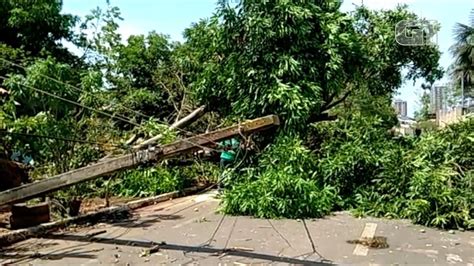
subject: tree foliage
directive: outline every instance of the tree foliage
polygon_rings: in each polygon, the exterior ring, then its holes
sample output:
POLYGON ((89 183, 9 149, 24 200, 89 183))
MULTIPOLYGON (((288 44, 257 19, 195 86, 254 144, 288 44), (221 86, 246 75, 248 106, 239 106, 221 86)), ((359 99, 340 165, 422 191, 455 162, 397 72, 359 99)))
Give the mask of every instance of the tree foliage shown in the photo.
POLYGON ((470 119, 437 132, 430 132, 423 135, 421 139, 414 141, 412 148, 407 150, 387 150, 387 156, 380 157, 385 167, 373 180, 375 185, 365 188, 361 188, 356 192, 357 206, 357 212, 372 215, 412 219, 415 223, 446 228, 473 228, 474 216, 472 205, 473 200, 472 193, 473 188, 472 184, 473 154, 474 139, 473 130, 474 120, 470 119), (398 152, 398 156, 393 157, 393 151, 398 152))
POLYGON ((359 93, 359 89, 367 89, 373 95, 390 95, 401 85, 403 80, 402 71, 405 67, 409 68, 407 79, 415 79, 421 77, 433 80, 439 77, 442 72, 436 67, 440 54, 435 47, 406 48, 396 44, 393 28, 398 21, 405 19, 413 19, 417 17, 404 8, 388 11, 369 11, 363 8, 352 14, 340 12, 340 1, 316 1, 302 2, 280 1, 261 2, 257 1, 241 1, 237 7, 228 6, 226 1, 221 1, 216 16, 209 21, 203 21, 188 31, 188 44, 208 49, 198 49, 194 54, 195 58, 201 62, 202 68, 195 77, 192 88, 200 101, 207 104, 222 113, 244 117, 257 116, 274 112, 281 116, 287 127, 296 129, 310 122, 314 122, 320 113, 328 110, 346 100, 349 95, 359 93))
POLYGON ((259 167, 249 169, 239 177, 240 181, 233 187, 231 191, 225 194, 223 200, 223 210, 227 213, 241 215, 250 215, 262 218, 299 218, 322 217, 331 211, 338 200, 337 192, 331 185, 324 186, 313 177, 317 174, 315 170, 315 159, 311 151, 304 146, 300 139, 288 136, 281 136, 274 145, 263 152, 258 161, 259 167))
POLYGON ((20 0, 3 0, 0 9, 0 42, 9 47, 16 49, 20 49, 32 56, 53 56, 59 59, 72 63, 74 58, 68 50, 61 45, 61 40, 71 41, 74 39, 73 26, 78 22, 78 17, 70 14, 61 14, 62 8, 62 0, 40 0, 36 1, 20 0))

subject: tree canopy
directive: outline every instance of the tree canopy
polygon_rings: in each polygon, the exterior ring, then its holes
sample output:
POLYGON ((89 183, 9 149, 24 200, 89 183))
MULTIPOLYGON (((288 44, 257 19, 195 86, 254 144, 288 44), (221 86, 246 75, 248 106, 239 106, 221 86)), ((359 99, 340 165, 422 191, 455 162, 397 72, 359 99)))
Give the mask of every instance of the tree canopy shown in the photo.
POLYGON ((404 7, 386 11, 372 11, 362 8, 351 14, 340 12, 341 1, 333 1, 305 1, 301 2, 281 1, 260 2, 256 1, 242 1, 236 6, 229 6, 226 1, 221 1, 215 16, 210 21, 202 21, 187 32, 187 45, 207 48, 195 50, 192 56, 199 61, 202 68, 194 77, 192 87, 199 101, 213 107, 221 113, 243 117, 251 117, 275 112, 282 116, 287 127, 298 127, 315 121, 319 114, 328 110, 344 101, 351 94, 357 94, 359 89, 368 89, 372 95, 390 95, 402 85, 403 79, 402 70, 408 69, 407 79, 425 78, 432 81, 441 77, 442 73, 437 64, 440 54, 436 47, 431 46, 411 47, 403 47, 395 42, 394 26, 398 21, 417 18, 404 7))
POLYGON ((22 0, 18 1, 14 0, 4 0, 0 8, 0 42, 7 47, 15 49, 20 49, 31 56, 53 56, 58 59, 67 60, 70 64, 74 58, 71 54, 61 43, 61 41, 73 41, 75 36, 73 31, 74 27, 78 21, 80 17, 69 14, 62 14, 62 0, 42 0, 34 1, 22 0))

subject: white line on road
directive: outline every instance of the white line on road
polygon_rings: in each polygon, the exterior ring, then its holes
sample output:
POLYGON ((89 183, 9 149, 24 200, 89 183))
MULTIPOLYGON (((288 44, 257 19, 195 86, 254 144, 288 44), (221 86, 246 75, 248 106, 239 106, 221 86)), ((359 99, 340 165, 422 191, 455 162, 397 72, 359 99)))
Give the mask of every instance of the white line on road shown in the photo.
MULTIPOLYGON (((375 223, 366 223, 363 231, 361 235, 360 239, 369 239, 374 237, 376 232, 377 224, 375 223)), ((360 256, 367 256, 369 249, 369 248, 363 245, 359 244, 357 244, 353 252, 353 255, 360 256)))

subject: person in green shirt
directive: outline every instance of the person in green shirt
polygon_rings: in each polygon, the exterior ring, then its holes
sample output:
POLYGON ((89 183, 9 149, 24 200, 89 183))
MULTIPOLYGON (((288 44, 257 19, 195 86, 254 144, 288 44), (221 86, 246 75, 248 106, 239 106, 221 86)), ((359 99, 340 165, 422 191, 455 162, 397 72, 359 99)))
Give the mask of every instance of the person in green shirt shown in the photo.
MULTIPOLYGON (((220 160, 220 166, 222 170, 224 170, 234 162, 236 158, 237 153, 236 151, 240 146, 240 141, 235 138, 231 138, 233 139, 225 140, 222 142, 218 143, 218 149, 222 150, 221 151, 220 160)), ((222 185, 222 174, 219 178, 218 183, 218 190, 221 190, 223 186, 222 185)))

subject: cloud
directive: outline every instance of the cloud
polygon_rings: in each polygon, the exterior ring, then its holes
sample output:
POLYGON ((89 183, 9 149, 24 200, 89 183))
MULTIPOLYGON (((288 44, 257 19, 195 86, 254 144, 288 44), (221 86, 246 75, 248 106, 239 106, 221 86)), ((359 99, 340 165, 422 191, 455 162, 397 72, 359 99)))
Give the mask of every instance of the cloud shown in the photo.
POLYGON ((124 42, 132 35, 142 35, 140 34, 146 35, 149 31, 143 28, 138 27, 134 25, 127 23, 121 23, 120 28, 119 26, 118 33, 121 35, 123 43, 124 42))

